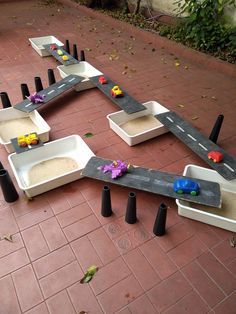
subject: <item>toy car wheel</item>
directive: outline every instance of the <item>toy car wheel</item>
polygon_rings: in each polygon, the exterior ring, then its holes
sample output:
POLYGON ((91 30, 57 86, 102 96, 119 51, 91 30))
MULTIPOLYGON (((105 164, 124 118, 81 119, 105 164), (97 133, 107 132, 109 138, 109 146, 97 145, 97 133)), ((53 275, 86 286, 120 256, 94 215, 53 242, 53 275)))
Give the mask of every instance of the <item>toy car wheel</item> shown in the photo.
POLYGON ((179 189, 178 191, 177 189, 177 194, 183 194, 183 190, 179 189))
POLYGON ((192 191, 189 193, 193 196, 196 196, 197 194, 197 192, 196 191, 192 191))

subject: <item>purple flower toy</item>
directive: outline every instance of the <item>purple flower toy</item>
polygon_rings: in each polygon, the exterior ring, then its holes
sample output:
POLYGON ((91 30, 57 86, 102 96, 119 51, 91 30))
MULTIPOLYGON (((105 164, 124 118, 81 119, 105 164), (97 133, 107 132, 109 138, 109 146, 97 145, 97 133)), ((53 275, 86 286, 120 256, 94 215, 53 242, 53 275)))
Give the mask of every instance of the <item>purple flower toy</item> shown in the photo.
POLYGON ((35 92, 36 93, 29 95, 31 96, 26 96, 29 101, 36 104, 41 103, 44 101, 45 95, 40 95, 35 92))
POLYGON ((118 161, 113 161, 111 164, 107 165, 105 165, 98 167, 98 169, 103 171, 104 173, 111 172, 112 176, 112 179, 117 179, 115 178, 120 177, 126 173, 130 167, 130 164, 127 165, 126 163, 121 161, 122 160, 116 160, 118 161))

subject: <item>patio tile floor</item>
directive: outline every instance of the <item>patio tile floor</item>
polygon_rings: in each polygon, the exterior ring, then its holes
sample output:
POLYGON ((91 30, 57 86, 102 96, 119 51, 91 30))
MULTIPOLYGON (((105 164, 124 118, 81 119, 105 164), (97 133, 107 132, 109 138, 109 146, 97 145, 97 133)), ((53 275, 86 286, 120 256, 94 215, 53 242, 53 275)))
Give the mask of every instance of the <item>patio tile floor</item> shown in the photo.
MULTIPOLYGON (((15 203, 6 203, 0 190, 0 314, 78 314, 84 312, 92 314, 106 313, 135 314, 163 313, 168 314, 191 313, 234 314, 236 306, 236 249, 230 246, 229 240, 235 233, 179 216, 173 199, 136 190, 138 223, 129 226, 124 219, 129 189, 110 185, 113 215, 107 218, 101 216, 101 193, 104 183, 85 178, 35 197, 31 201, 27 200, 22 191, 18 190, 20 197, 15 203), (162 237, 155 237, 152 231, 158 207, 163 201, 168 207, 166 234, 162 237), (80 280, 90 265, 96 265, 100 268, 90 283, 81 285, 80 280), (2 238, 7 235, 12 235, 13 243, 2 238)), ((236 158, 236 111, 235 66, 222 66, 220 61, 213 63, 213 59, 169 43, 155 35, 138 30, 100 14, 73 4, 68 0, 61 0, 62 4, 47 6, 39 1, 0 1, 0 91, 6 91, 13 105, 21 101, 20 83, 27 83, 32 93, 34 89, 33 78, 39 76, 47 87, 47 68, 54 69, 56 80, 60 79, 56 62, 52 57, 42 58, 29 45, 28 38, 49 35, 54 35, 63 42, 67 39, 85 51, 87 61, 119 84, 140 102, 155 100, 183 117, 208 136, 218 115, 223 113, 225 118, 218 142, 230 154, 236 158), (174 66, 177 58, 181 66, 174 66)), ((98 90, 94 89, 78 93, 71 91, 53 103, 40 109, 40 113, 52 128, 50 136, 51 141, 72 134, 79 134, 96 155, 106 158, 121 159, 137 165, 182 174, 184 167, 191 163, 207 167, 205 163, 196 156, 172 134, 168 133, 133 147, 129 147, 109 127, 106 115, 119 109, 98 90), (95 135, 90 138, 83 137, 88 131, 95 135)), ((17 187, 4 147, 0 147, 0 160, 8 171, 17 187)))

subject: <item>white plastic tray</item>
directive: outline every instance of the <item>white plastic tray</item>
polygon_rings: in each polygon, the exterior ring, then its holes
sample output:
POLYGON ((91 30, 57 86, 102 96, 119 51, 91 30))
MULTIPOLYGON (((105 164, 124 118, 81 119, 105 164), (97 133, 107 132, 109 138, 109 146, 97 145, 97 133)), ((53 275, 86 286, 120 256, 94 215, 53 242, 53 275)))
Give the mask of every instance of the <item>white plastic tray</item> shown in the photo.
POLYGON ((178 207, 178 211, 179 215, 187 217, 196 220, 225 229, 236 232, 236 218, 232 217, 231 208, 235 207, 236 191, 236 180, 228 181, 222 177, 214 170, 209 169, 198 166, 192 165, 187 165, 184 170, 183 175, 194 178, 207 180, 220 183, 222 193, 230 193, 231 197, 233 196, 232 200, 226 195, 228 204, 227 209, 224 208, 224 200, 221 209, 214 209, 202 206, 199 207, 197 204, 192 204, 186 201, 180 200, 176 200, 178 207), (227 216, 228 212, 231 217, 227 216))
POLYGON ((109 122, 110 128, 116 133, 130 146, 138 144, 147 140, 168 132, 168 131, 160 122, 160 125, 151 128, 143 132, 138 133, 134 135, 129 135, 126 131, 121 128, 122 124, 135 119, 148 115, 154 115, 169 111, 169 110, 155 101, 150 101, 142 104, 148 109, 131 114, 128 114, 123 110, 107 115, 107 118, 109 122))
POLYGON ((43 57, 50 56, 52 55, 44 48, 43 49, 43 45, 50 44, 56 44, 61 47, 65 45, 55 37, 50 35, 51 36, 46 36, 33 38, 29 38, 29 40, 33 49, 35 49, 38 54, 43 57))
POLYGON ((84 90, 96 87, 89 79, 89 78, 94 76, 103 75, 103 73, 98 70, 86 61, 82 61, 78 63, 66 66, 63 65, 57 66, 58 69, 61 77, 64 78, 69 75, 73 74, 84 77, 85 79, 76 86, 75 85, 75 90, 78 91, 84 90))
MULTIPOLYGON (((35 110, 30 113, 26 113, 18 110, 13 107, 8 107, 10 108, 1 109, 0 112, 0 121, 4 121, 4 122, 15 119, 19 119, 29 117, 35 126, 36 127, 34 131, 38 134, 41 141, 46 142, 49 140, 49 133, 51 128, 50 127, 38 112, 35 110)), ((6 149, 8 153, 10 153, 14 152, 14 148, 11 142, 10 141, 6 141, 1 138, 1 133, 0 136, 0 143, 5 146, 6 149)), ((25 135, 23 134, 15 134, 15 138, 16 137, 20 135, 25 135)), ((6 123, 6 127, 7 129, 7 125, 6 123)))
POLYGON ((47 143, 43 146, 24 153, 18 154, 15 153, 8 156, 9 162, 20 188, 25 192, 27 196, 32 197, 81 178, 81 173, 88 161, 94 154, 80 136, 76 135, 72 135, 67 137, 63 138, 47 143), (33 185, 30 185, 28 175, 29 171, 33 166, 42 162, 57 157, 71 157, 78 164, 78 168, 76 169, 50 179, 51 180, 45 180, 33 185))

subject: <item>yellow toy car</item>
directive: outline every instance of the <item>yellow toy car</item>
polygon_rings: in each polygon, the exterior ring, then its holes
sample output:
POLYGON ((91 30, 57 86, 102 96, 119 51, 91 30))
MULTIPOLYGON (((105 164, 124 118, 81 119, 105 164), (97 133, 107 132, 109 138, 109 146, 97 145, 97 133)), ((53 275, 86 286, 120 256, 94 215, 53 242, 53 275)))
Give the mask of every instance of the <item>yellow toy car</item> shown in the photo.
POLYGON ((111 93, 112 97, 116 98, 117 97, 123 97, 124 95, 122 91, 119 87, 120 86, 115 86, 111 89, 111 93))
POLYGON ((38 136, 34 133, 30 133, 32 134, 19 136, 18 135, 17 142, 20 147, 25 147, 29 145, 37 145, 39 142, 38 136))
POLYGON ((57 53, 60 57, 61 56, 63 55, 63 51, 59 49, 58 48, 57 53))
POLYGON ((66 55, 63 55, 62 58, 63 61, 68 61, 69 59, 70 58, 66 55))

